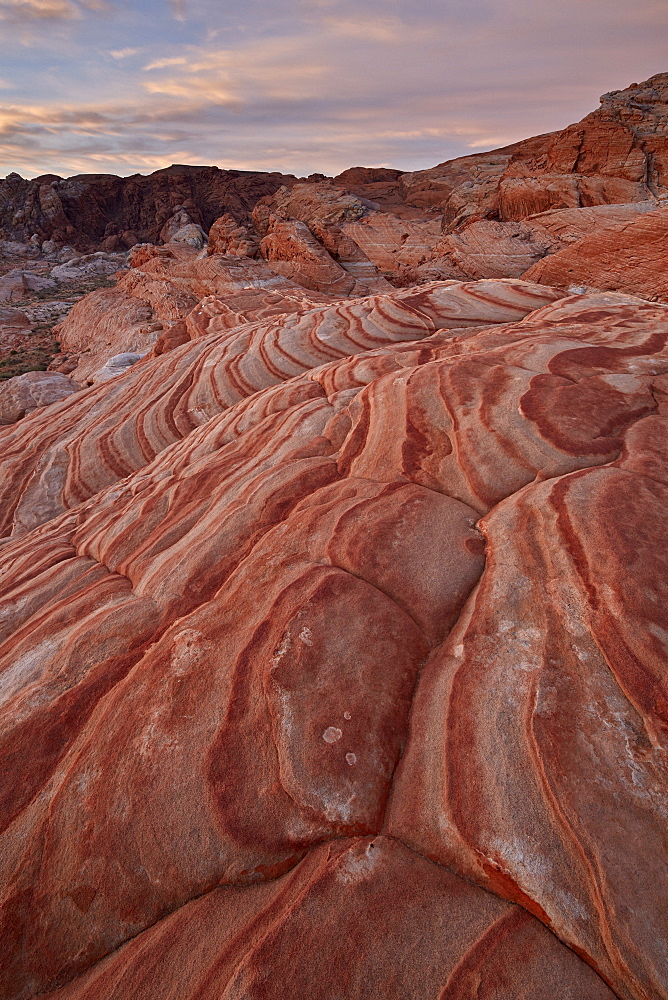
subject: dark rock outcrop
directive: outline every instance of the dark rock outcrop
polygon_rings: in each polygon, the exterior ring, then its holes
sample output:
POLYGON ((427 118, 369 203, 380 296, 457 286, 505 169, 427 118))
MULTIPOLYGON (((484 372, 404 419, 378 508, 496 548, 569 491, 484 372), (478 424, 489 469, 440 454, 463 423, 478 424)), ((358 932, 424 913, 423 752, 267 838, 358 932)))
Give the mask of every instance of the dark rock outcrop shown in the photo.
POLYGON ((37 233, 41 240, 52 240, 85 250, 111 239, 113 245, 104 246, 106 250, 126 249, 139 241, 158 243, 162 229, 180 209, 195 223, 207 231, 216 218, 227 212, 240 222, 248 221, 251 211, 259 199, 294 181, 292 177, 280 174, 221 169, 217 167, 174 165, 146 176, 137 174, 126 178, 105 174, 76 175, 68 179, 46 174, 29 181, 12 174, 0 182, 0 239, 27 240, 37 233))

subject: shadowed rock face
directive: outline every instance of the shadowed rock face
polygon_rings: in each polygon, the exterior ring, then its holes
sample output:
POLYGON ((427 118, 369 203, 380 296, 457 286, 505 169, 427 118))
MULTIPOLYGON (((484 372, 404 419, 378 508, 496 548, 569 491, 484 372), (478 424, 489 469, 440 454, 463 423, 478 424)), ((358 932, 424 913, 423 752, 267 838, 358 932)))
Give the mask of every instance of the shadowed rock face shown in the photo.
MULTIPOLYGON (((138 247, 118 284, 81 299, 58 330, 73 375, 34 373, 3 384, 6 425, 0 429, 0 996, 9 1000, 314 1000, 668 1000, 667 922, 668 704, 668 304, 660 302, 665 211, 649 198, 622 204, 553 208, 521 220, 473 218, 456 233, 401 199, 405 174, 356 168, 336 179, 288 185, 254 208, 257 235, 230 210, 212 227, 206 249, 187 242, 199 223, 184 201, 161 224, 169 245, 138 247), (569 292, 571 267, 596 290, 569 292)), ((590 128, 611 128, 605 162, 592 157, 587 124, 570 176, 630 178, 640 135, 658 164, 642 183, 660 182, 662 78, 607 99, 590 128)), ((503 175, 529 182, 562 168, 568 144, 562 134, 529 141, 534 173, 503 175)), ((480 182, 489 193, 516 153, 502 150, 480 182)), ((7 306, 4 321, 23 329, 29 318, 7 306)))
POLYGON ((139 175, 123 178, 112 175, 79 175, 64 179, 50 174, 27 181, 13 174, 0 182, 0 239, 25 240, 36 234, 43 240, 51 239, 86 250, 112 237, 128 248, 139 241, 157 242, 164 226, 183 209, 194 222, 208 229, 217 217, 228 211, 240 222, 247 221, 257 200, 292 182, 294 178, 276 173, 257 173, 208 167, 174 165, 147 176, 139 175))

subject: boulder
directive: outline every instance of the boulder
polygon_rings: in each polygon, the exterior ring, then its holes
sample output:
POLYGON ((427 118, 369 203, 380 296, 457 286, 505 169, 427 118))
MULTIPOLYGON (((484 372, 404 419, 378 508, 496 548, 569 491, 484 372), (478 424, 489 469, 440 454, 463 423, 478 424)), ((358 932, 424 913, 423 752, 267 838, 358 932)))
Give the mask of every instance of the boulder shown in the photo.
POLYGON ((0 276, 0 303, 6 303, 20 301, 27 296, 28 290, 23 270, 13 269, 0 276))
POLYGON ((316 224, 332 224, 337 225, 356 220, 366 215, 373 206, 341 187, 337 186, 328 178, 316 183, 299 183, 290 187, 282 186, 275 194, 260 201, 253 212, 253 220, 257 231, 263 236, 267 235, 271 215, 295 219, 310 227, 316 224))
POLYGON ((21 310, 5 306, 0 306, 0 327, 12 329, 25 329, 31 325, 30 320, 26 314, 21 310))
POLYGON ((139 267, 152 259, 157 257, 167 260, 176 260, 175 254, 170 248, 157 246, 150 244, 141 244, 134 247, 131 255, 128 260, 130 268, 139 267))
POLYGON ((32 371, 0 383, 0 425, 8 425, 37 410, 68 397, 81 389, 74 381, 57 372, 44 372, 32 371))
POLYGON ((203 229, 198 225, 193 223, 189 223, 179 228, 172 236, 170 242, 179 243, 183 243, 201 250, 207 244, 207 236, 203 229))
POLYGON ((144 354, 132 352, 125 352, 109 358, 105 365, 91 376, 89 380, 90 384, 96 384, 107 381, 124 373, 144 356, 144 354))
POLYGON ((307 288, 333 295, 347 295, 352 291, 355 281, 330 255, 314 236, 306 224, 294 219, 285 220, 272 216, 267 234, 260 242, 260 249, 263 257, 276 273, 307 288))
POLYGON ((167 243, 171 242, 182 243, 201 249, 207 243, 207 236, 201 226, 194 222, 187 210, 182 206, 178 206, 169 220, 165 223, 160 232, 160 238, 162 242, 167 243))
POLYGON ((259 240, 248 228, 239 224, 230 213, 226 213, 215 221, 210 229, 207 246, 207 255, 220 254, 253 258, 257 257, 260 251, 259 240))
POLYGON ((176 234, 181 229, 186 226, 193 224, 193 220, 184 206, 180 205, 175 208, 173 213, 163 226, 160 232, 160 240, 164 243, 168 243, 176 234))

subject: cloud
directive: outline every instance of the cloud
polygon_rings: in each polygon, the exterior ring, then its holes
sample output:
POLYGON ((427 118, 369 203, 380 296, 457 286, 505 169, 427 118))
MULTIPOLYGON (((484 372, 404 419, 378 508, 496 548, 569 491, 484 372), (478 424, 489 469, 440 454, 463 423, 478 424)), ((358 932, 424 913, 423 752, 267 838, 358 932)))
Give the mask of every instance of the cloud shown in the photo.
MULTIPOLYGON (((563 0, 559 6, 548 0, 390 0, 246 0, 235 8, 218 0, 189 0, 170 9, 187 20, 175 23, 164 0, 129 4, 122 18, 106 18, 104 50, 111 56, 95 66, 89 53, 100 49, 98 18, 63 14, 65 42, 53 41, 51 70, 48 57, 12 95, 14 106, 0 128, 0 171, 69 173, 92 169, 126 173, 181 162, 217 163, 243 169, 278 169, 303 175, 315 171, 334 173, 354 164, 389 164, 405 169, 419 169, 465 153, 501 145, 568 125, 596 107, 598 95, 664 69, 668 26, 658 17, 666 0, 636 0, 632 10, 624 0, 563 0), (129 57, 143 53, 141 66, 129 57), (80 37, 78 54, 71 38, 80 37)), ((0 10, 62 8, 83 15, 86 8, 79 0, 0 0, 0 10)), ((40 40, 58 33, 40 30, 40 40)))
POLYGON ((168 0, 172 9, 172 13, 173 17, 176 21, 183 22, 186 20, 186 9, 185 0, 168 0))
POLYGON ((172 66, 186 65, 188 61, 185 57, 175 57, 171 58, 165 58, 156 60, 142 68, 146 71, 165 68, 172 66))
POLYGON ((360 15, 344 17, 325 17, 323 23, 331 34, 360 41, 367 42, 395 43, 406 39, 407 26, 399 17, 365 17, 360 15))
POLYGON ((81 16, 81 11, 71 0, 0 0, 0 20, 23 21, 54 19, 71 19, 81 16))
POLYGON ((241 45, 237 48, 216 49, 189 46, 185 57, 159 59, 146 66, 146 70, 169 68, 175 72, 143 82, 144 90, 155 95, 190 98, 213 104, 233 105, 249 110, 260 105, 277 101, 292 101, 300 103, 306 98, 313 100, 331 89, 331 82, 325 82, 331 70, 325 49, 315 50, 307 38, 297 37, 270 38, 241 45))
POLYGON ((107 4, 100 0, 53 0, 0 0, 0 19, 19 23, 46 20, 73 20, 81 18, 85 9, 98 12, 107 9, 107 4))
MULTIPOLYGON (((47 172, 62 174, 90 171, 131 173, 156 169, 174 162, 215 163, 227 168, 277 170, 304 176, 318 169, 333 175, 354 164, 376 165, 385 164, 417 170, 483 145, 483 139, 497 135, 488 130, 494 125, 494 109, 485 108, 482 94, 477 104, 471 100, 463 111, 440 117, 439 127, 427 123, 434 118, 430 107, 418 124, 413 105, 397 105, 388 100, 371 107, 354 106, 333 96, 328 103, 312 104, 305 100, 296 115, 293 100, 257 101, 242 111, 233 103, 216 102, 202 89, 201 93, 149 95, 127 103, 91 105, 87 107, 14 106, 0 113, 0 163, 25 175, 47 172)), ((511 140, 522 136, 512 133, 511 140)))
POLYGON ((109 50, 108 54, 115 60, 123 60, 143 52, 144 48, 135 48, 130 47, 118 50, 109 50))

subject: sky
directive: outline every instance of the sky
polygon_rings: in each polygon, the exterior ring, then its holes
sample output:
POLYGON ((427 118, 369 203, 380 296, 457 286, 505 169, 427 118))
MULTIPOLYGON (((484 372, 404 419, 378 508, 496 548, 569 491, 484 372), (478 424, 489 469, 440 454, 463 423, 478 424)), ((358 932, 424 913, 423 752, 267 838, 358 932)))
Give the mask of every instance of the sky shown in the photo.
POLYGON ((44 173, 146 173, 173 163, 214 164, 226 168, 335 174, 353 165, 388 166, 411 171, 564 127, 598 107, 599 95, 668 70, 668 2, 662 0, 418 0, 13 0, 0 0, 0 178, 13 171, 29 178, 44 173))

